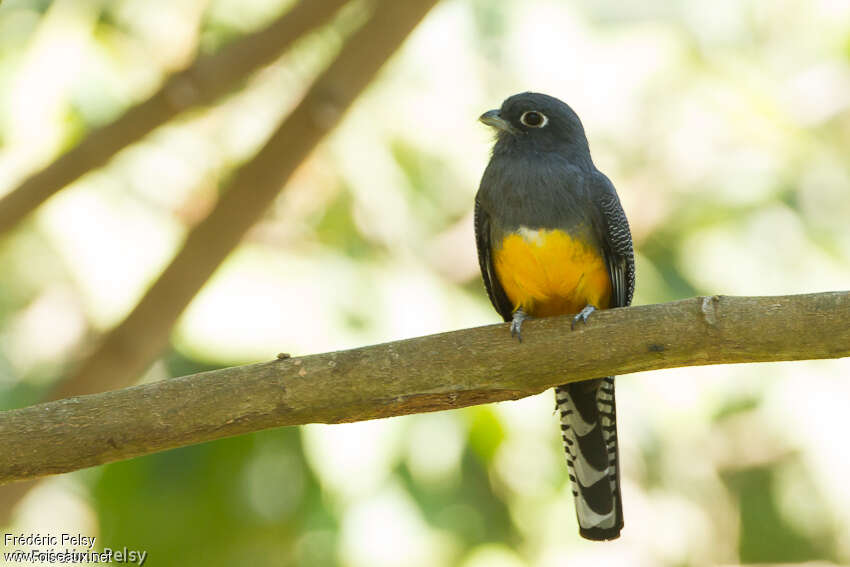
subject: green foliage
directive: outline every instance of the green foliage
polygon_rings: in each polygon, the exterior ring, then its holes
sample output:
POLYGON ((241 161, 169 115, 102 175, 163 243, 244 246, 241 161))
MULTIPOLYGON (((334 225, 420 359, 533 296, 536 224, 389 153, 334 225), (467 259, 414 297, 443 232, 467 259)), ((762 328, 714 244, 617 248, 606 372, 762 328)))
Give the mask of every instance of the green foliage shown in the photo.
POLYGON ((337 531, 338 525, 332 511, 326 508, 316 479, 310 472, 303 458, 297 429, 290 428, 259 433, 176 450, 106 466, 94 481, 91 491, 98 515, 106 528, 102 530, 102 544, 107 547, 128 547, 148 550, 152 563, 159 565, 184 565, 189 564, 230 565, 247 561, 257 565, 335 565, 333 539, 327 542, 329 546, 316 547, 311 541, 337 531))
POLYGON ((775 466, 757 467, 731 472, 725 476, 725 481, 737 497, 740 508, 740 555, 742 563, 761 563, 784 562, 792 563, 823 559, 835 560, 829 544, 828 534, 811 539, 799 531, 784 518, 777 506, 776 497, 775 466))

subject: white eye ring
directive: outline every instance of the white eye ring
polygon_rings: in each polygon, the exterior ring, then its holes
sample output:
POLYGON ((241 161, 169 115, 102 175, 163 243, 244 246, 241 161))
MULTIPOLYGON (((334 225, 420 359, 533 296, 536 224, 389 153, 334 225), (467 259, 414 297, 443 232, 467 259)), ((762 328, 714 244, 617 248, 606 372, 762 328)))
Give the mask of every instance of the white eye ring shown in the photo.
POLYGON ((528 127, 535 128, 541 128, 547 125, 548 119, 544 113, 538 111, 532 110, 523 113, 520 118, 520 122, 524 125, 528 127), (535 123, 536 117, 540 117, 540 121, 535 123), (529 122, 528 118, 532 118, 529 122))

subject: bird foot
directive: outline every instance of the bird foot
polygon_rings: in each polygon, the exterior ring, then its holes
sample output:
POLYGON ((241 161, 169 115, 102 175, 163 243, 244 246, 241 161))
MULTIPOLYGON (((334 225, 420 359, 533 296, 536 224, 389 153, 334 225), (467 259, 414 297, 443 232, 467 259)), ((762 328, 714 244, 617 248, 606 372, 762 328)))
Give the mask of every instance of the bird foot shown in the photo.
POLYGON ((517 338, 519 342, 522 342, 522 338, 521 331, 522 324, 525 320, 531 317, 525 313, 523 309, 520 308, 515 311, 511 322, 510 327, 511 336, 517 338))
POLYGON ((596 307, 588 303, 573 319, 571 325, 571 329, 575 330, 575 325, 580 321, 586 324, 587 320, 591 313, 595 311, 596 307))

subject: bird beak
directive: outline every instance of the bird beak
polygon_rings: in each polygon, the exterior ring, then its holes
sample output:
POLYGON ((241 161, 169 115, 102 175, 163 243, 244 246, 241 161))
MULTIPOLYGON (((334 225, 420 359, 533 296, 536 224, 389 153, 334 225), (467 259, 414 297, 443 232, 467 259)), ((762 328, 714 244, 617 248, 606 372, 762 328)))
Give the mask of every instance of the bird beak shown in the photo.
POLYGON ((479 117, 479 121, 498 130, 508 132, 514 134, 518 131, 507 121, 500 116, 498 108, 486 112, 479 117))

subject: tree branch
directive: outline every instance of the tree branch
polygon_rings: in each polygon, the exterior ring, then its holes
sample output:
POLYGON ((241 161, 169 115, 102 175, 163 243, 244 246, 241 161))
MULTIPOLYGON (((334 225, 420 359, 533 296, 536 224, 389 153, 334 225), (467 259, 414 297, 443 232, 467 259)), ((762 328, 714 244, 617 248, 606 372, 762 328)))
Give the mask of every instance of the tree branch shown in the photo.
POLYGON ((681 366, 850 357, 850 291, 773 297, 699 297, 670 303, 600 311, 573 332, 570 316, 527 321, 522 344, 512 339, 504 324, 475 328, 354 349, 224 369, 119 390, 58 401, 0 413, 0 483, 58 473, 272 427, 320 422, 336 423, 455 408, 528 396, 557 384, 605 376, 681 366))
POLYGON ((348 40, 342 53, 320 76, 304 98, 273 134, 256 156, 239 170, 211 213, 190 232, 181 250, 128 316, 105 337, 94 353, 85 360, 77 371, 60 385, 52 399, 121 387, 138 377, 167 346, 170 331, 179 316, 206 281, 273 201, 291 175, 312 150, 339 121, 346 110, 437 0, 382 0, 376 4, 372 18, 348 40))
POLYGON ((171 76, 154 95, 130 109, 117 120, 92 132, 76 146, 39 171, 30 176, 0 200, 0 235, 10 230, 51 196, 86 173, 104 164, 122 149, 135 142, 189 108, 211 103, 232 89, 240 81, 259 68, 272 62, 297 39, 326 22, 348 0, 303 0, 280 18, 262 30, 235 41, 218 53, 198 58, 192 66, 171 76))

